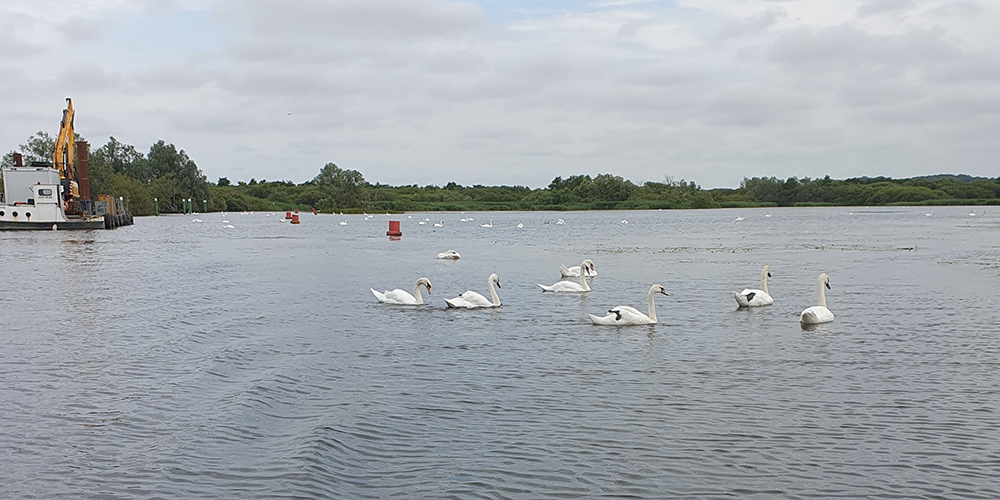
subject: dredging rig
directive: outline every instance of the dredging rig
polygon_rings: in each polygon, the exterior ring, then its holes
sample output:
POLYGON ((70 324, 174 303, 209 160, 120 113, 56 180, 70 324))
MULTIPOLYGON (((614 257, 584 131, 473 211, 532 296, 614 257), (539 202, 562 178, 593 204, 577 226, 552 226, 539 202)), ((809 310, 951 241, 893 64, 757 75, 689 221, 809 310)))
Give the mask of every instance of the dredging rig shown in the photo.
POLYGON ((24 166, 21 153, 13 153, 13 164, 2 166, 3 192, 0 196, 0 230, 47 229, 51 230, 82 229, 109 229, 133 224, 133 216, 125 209, 124 199, 106 195, 99 195, 97 200, 91 200, 88 174, 87 143, 83 141, 76 142, 73 129, 74 113, 71 99, 67 97, 67 107, 64 111, 51 162, 34 161, 24 166))

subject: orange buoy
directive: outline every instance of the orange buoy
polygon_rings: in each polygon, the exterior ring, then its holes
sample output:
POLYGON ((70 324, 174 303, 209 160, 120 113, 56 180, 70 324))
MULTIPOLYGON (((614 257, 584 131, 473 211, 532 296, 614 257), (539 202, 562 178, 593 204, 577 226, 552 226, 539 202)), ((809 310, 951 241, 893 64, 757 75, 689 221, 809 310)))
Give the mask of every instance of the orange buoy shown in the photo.
POLYGON ((299 215, 298 214, 294 214, 291 219, 291 224, 300 224, 299 217, 299 215))
POLYGON ((402 236, 400 229, 400 221, 395 221, 389 220, 389 229, 386 234, 389 236, 402 236))

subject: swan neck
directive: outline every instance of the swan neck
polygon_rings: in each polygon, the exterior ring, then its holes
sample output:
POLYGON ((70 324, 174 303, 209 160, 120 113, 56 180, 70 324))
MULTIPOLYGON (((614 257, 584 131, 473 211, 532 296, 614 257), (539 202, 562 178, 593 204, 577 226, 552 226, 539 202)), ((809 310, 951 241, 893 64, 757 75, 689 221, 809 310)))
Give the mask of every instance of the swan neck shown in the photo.
POLYGON ((825 283, 820 279, 817 283, 817 305, 823 307, 827 307, 825 296, 825 283))
POLYGON ((419 280, 415 283, 414 288, 413 296, 414 296, 416 301, 415 303, 419 305, 423 305, 423 300, 422 296, 420 292, 420 284, 419 280))
POLYGON ((493 306, 500 306, 500 300, 495 289, 493 280, 491 278, 488 283, 492 302, 493 306))
POLYGON ((767 286, 767 271, 763 270, 761 275, 760 282, 760 287, 762 291, 769 294, 767 286))
POLYGON ((655 292, 651 289, 648 293, 648 316, 654 323, 657 322, 655 307, 654 300, 654 296, 655 292))
POLYGON ((586 275, 585 277, 586 269, 586 263, 581 263, 580 270, 580 284, 584 290, 591 290, 586 280, 586 275))

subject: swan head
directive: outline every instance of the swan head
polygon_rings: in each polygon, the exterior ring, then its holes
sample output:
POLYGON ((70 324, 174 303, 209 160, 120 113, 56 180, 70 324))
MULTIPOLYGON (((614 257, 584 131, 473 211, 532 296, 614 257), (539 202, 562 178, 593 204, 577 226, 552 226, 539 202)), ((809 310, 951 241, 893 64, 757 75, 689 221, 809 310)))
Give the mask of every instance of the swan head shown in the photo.
POLYGON ((769 265, 765 265, 763 268, 763 271, 769 279, 771 276, 769 265))
POLYGON ((819 277, 819 282, 823 284, 828 289, 830 289, 829 278, 825 273, 821 273, 819 277))
POLYGON ((496 273, 492 273, 494 274, 491 274, 488 281, 495 284, 498 288, 502 288, 498 275, 496 273))
POLYGON ((428 294, 431 294, 431 287, 432 287, 431 283, 429 279, 425 277, 423 277, 417 280, 417 286, 425 286, 428 294))
POLYGON ((650 292, 655 293, 660 293, 664 295, 670 295, 665 292, 665 290, 662 286, 658 284, 654 284, 650 289, 650 292))
POLYGON ((589 259, 587 259, 583 261, 583 266, 589 268, 591 272, 595 271, 594 263, 589 259))

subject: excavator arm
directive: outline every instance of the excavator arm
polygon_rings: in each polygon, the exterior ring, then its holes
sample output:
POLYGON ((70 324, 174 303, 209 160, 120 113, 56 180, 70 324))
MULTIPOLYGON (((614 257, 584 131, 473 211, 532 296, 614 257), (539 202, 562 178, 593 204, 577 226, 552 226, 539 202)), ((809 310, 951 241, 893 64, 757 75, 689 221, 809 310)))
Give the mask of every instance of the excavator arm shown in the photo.
POLYGON ((59 170, 61 179, 69 181, 66 198, 79 197, 78 183, 74 180, 76 176, 75 167, 75 151, 74 118, 75 114, 73 108, 71 98, 67 98, 67 108, 64 110, 59 132, 55 142, 55 147, 53 155, 53 167, 59 170))

